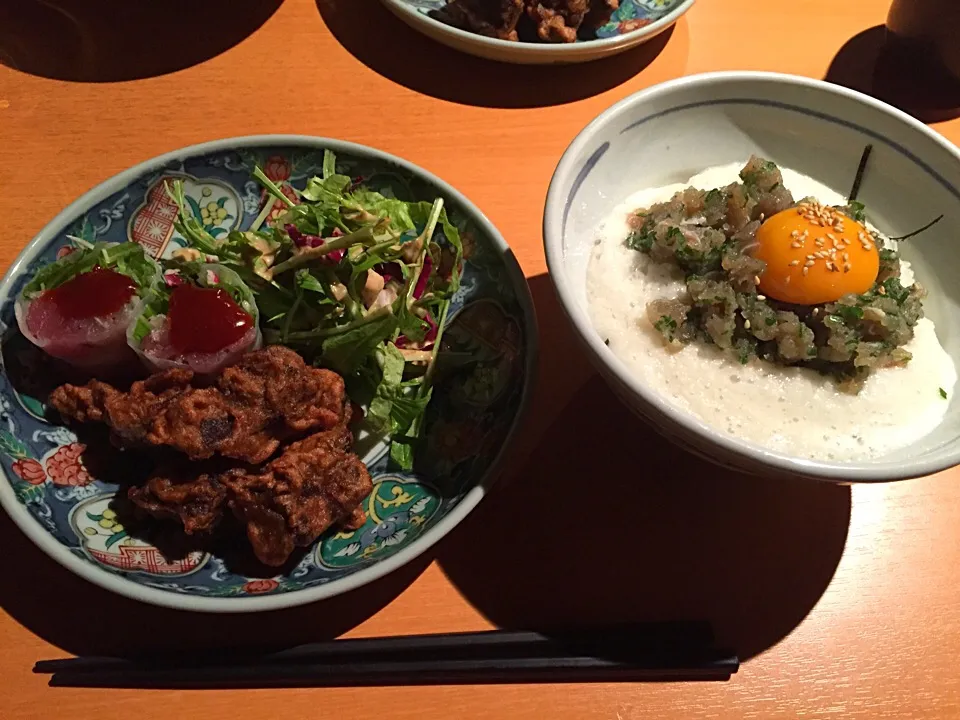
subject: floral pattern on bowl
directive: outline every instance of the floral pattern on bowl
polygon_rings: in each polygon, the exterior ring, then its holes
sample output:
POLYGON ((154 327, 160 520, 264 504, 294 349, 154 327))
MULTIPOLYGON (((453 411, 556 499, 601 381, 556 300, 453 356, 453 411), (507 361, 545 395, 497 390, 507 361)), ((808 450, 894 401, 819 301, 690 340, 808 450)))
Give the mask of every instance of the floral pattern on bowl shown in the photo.
POLYGON ((0 291, 5 332, 0 377, 0 471, 0 500, 26 533, 64 565, 123 594, 162 605, 212 611, 250 610, 293 605, 346 591, 413 557, 425 536, 439 537, 479 501, 484 483, 525 404, 535 352, 536 330, 529 293, 517 264, 487 221, 443 183, 356 145, 352 154, 333 141, 339 171, 364 180, 367 185, 395 197, 428 199, 444 194, 451 219, 460 229, 467 249, 462 285, 454 299, 447 343, 456 349, 476 348, 476 357, 440 371, 427 425, 427 441, 412 474, 396 474, 382 455, 369 465, 375 488, 365 505, 366 525, 350 534, 331 530, 280 575, 252 575, 201 548, 174 553, 148 535, 138 535, 121 521, 123 474, 135 471, 111 465, 109 477, 100 477, 87 460, 85 444, 72 429, 54 424, 45 408, 43 356, 17 332, 12 308, 16 294, 38 267, 55 259, 71 235, 89 240, 138 241, 158 256, 167 256, 179 242, 168 206, 156 191, 162 178, 174 175, 188 179, 188 195, 211 228, 246 227, 269 200, 250 176, 256 164, 289 193, 321 169, 324 145, 317 139, 280 146, 251 138, 196 147, 146 165, 143 173, 132 173, 115 191, 84 209, 32 243, 9 272, 0 291), (451 424, 464 425, 477 440, 469 457, 441 440, 451 424), (473 374, 483 365, 493 391, 477 394, 473 374), (107 582, 103 574, 118 576, 123 582, 107 582), (389 559, 392 565, 370 572, 389 559))

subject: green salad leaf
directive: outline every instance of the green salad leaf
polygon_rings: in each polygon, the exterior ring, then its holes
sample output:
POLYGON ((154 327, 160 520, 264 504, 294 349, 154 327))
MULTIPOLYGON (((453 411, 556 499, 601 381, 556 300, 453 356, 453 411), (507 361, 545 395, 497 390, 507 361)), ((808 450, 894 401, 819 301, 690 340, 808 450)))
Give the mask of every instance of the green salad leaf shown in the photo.
POLYGON ((383 347, 378 349, 377 360, 381 368, 381 378, 367 412, 367 420, 375 431, 385 433, 390 431, 394 400, 401 394, 404 370, 406 362, 401 352, 392 342, 388 342, 383 347))
POLYGON ((97 267, 113 270, 131 278, 141 292, 151 291, 159 282, 160 272, 158 264, 147 254, 142 246, 134 242, 114 243, 102 242, 90 243, 76 238, 72 252, 51 264, 40 268, 25 286, 22 292, 25 298, 33 298, 45 291, 56 288, 77 276, 90 271, 97 267))
POLYGON ((336 156, 331 150, 325 150, 322 168, 322 177, 327 178, 335 174, 336 174, 336 156))
POLYGON ((346 332, 326 338, 322 344, 323 364, 343 375, 353 375, 361 365, 385 343, 392 337, 397 326, 396 317, 390 313, 386 313, 370 322, 363 323, 346 332))
POLYGON ((287 344, 315 364, 343 374, 352 397, 368 401, 365 416, 371 431, 390 435, 393 463, 409 470, 422 435, 425 411, 430 401, 437 356, 451 300, 460 285, 463 250, 459 230, 449 217, 441 197, 432 202, 406 200, 365 187, 338 170, 335 154, 324 152, 321 174, 309 179, 295 202, 258 168, 253 173, 271 199, 283 202, 285 210, 272 222, 263 211, 249 230, 212 237, 197 220, 180 183, 172 181, 167 188, 179 211, 176 227, 190 247, 233 271, 250 291, 260 309, 259 321, 266 342, 287 344))

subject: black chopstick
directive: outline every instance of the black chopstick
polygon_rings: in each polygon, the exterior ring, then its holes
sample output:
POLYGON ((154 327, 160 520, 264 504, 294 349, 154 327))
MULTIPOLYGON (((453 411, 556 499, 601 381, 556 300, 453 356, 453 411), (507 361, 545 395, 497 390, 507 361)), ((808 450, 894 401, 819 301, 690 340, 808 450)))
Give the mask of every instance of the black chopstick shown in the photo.
POLYGON ((466 684, 547 682, 554 683, 587 682, 636 682, 693 680, 708 681, 728 680, 740 667, 736 656, 718 656, 710 658, 699 658, 694 662, 677 662, 653 666, 588 657, 500 658, 406 662, 402 661, 343 664, 251 664, 219 667, 101 670, 85 672, 58 672, 51 677, 50 686, 62 687, 165 689, 217 689, 236 688, 466 684))
POLYGON ((547 634, 530 631, 488 631, 345 639, 302 645, 276 652, 251 654, 241 649, 222 649, 210 652, 166 656, 154 654, 144 657, 123 658, 101 657, 81 657, 36 662, 34 673, 77 672, 140 668, 176 668, 188 664, 194 666, 276 663, 281 664, 338 661, 403 660, 453 658, 557 656, 582 655, 618 655, 658 657, 671 653, 690 653, 713 645, 712 630, 708 623, 680 621, 637 624, 547 634))
POLYGON ((54 673, 50 685, 84 687, 251 687, 517 682, 566 682, 600 680, 727 679, 739 666, 736 656, 712 648, 712 633, 705 623, 655 623, 548 635, 524 631, 501 631, 337 640, 301 646, 265 655, 251 655, 236 651, 132 659, 85 657, 37 662, 34 673, 54 673))

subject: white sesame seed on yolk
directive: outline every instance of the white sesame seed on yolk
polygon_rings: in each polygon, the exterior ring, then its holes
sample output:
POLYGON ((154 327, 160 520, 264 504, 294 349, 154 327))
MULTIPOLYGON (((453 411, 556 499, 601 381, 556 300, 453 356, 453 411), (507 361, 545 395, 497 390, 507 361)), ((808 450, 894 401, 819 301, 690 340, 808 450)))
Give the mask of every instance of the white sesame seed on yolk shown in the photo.
POLYGON ((768 218, 757 231, 756 237, 758 244, 753 256, 766 262, 766 268, 760 277, 759 290, 771 298, 796 305, 813 305, 835 301, 847 294, 863 294, 874 285, 879 269, 879 252, 872 237, 863 225, 832 208, 815 203, 804 203, 768 218))

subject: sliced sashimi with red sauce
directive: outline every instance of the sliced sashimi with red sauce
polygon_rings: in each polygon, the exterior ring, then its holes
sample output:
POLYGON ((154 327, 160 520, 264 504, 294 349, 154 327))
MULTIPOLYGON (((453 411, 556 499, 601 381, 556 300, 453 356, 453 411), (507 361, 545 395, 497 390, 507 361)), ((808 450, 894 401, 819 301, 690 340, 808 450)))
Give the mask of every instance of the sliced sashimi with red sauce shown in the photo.
POLYGON ((240 339, 214 352, 178 352, 172 343, 168 319, 166 316, 156 316, 157 326, 142 341, 140 351, 150 367, 160 370, 177 367, 188 368, 200 375, 211 375, 223 368, 235 364, 246 352, 260 348, 259 335, 256 326, 251 326, 240 339))
POLYGON ((80 274, 57 287, 43 292, 32 300, 17 301, 16 314, 22 333, 33 343, 49 354, 78 367, 92 371, 107 369, 130 361, 132 357, 126 344, 126 328, 140 309, 137 284, 129 277, 110 269, 95 267, 91 271, 80 274))
MULTIPOLYGON (((38 298, 34 305, 50 306, 60 317, 68 319, 86 319, 94 317, 111 315, 124 308, 136 293, 137 287, 131 278, 118 272, 97 266, 90 271, 79 275, 56 288, 46 291, 38 298)), ((32 312, 28 317, 28 323, 31 319, 32 312)))
POLYGON ((232 288, 241 282, 234 274, 218 266, 205 266, 195 280, 213 284, 204 288, 181 275, 177 276, 168 297, 166 311, 148 318, 149 330, 138 343, 130 335, 129 342, 152 371, 177 367, 189 369, 200 375, 210 375, 236 362, 246 352, 257 349, 263 344, 256 317, 245 309, 224 286, 218 286, 224 278, 232 288))
POLYGON ((177 351, 183 353, 215 353, 235 344, 246 336, 254 325, 252 316, 237 304, 226 291, 220 288, 200 288, 187 283, 175 288, 171 296, 168 318, 171 346, 177 351))

